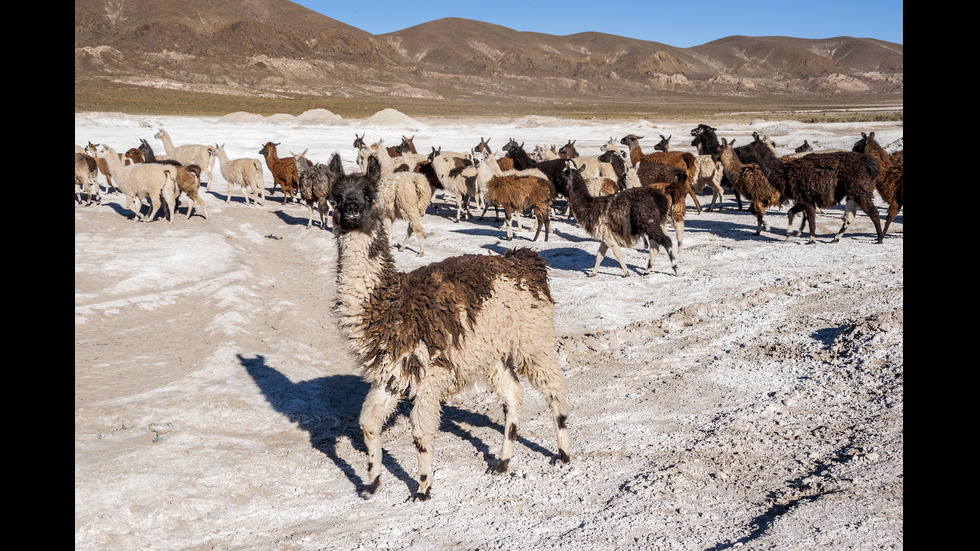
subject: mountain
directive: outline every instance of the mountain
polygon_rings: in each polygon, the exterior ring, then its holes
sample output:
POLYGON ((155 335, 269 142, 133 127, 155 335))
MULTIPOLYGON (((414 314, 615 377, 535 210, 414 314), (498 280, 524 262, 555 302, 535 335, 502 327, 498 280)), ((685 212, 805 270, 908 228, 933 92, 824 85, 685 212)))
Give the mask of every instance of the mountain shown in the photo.
POLYGON ((546 102, 614 100, 641 101, 648 97, 717 95, 748 98, 808 95, 832 97, 861 96, 901 100, 903 92, 903 45, 865 38, 838 37, 823 39, 731 36, 688 49, 596 32, 560 36, 519 31, 483 22, 457 18, 440 19, 388 34, 373 35, 285 0, 75 0, 75 66, 76 90, 81 82, 103 82, 241 96, 266 97, 326 96, 351 98, 392 97, 461 101, 517 100, 546 102))

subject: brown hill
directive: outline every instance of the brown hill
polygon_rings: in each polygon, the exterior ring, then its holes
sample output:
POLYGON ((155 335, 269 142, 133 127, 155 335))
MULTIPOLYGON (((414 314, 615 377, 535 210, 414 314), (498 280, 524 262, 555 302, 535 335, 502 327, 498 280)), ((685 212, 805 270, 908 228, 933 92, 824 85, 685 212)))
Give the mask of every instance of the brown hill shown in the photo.
POLYGON ((814 94, 837 98, 850 95, 901 100, 903 92, 903 46, 871 39, 840 37, 817 40, 782 37, 729 37, 691 48, 678 48, 660 43, 592 32, 561 36, 517 31, 502 26, 459 18, 440 19, 392 33, 375 36, 285 0, 214 0, 205 3, 188 0, 142 0, 138 2, 108 2, 104 0, 75 0, 75 57, 76 95, 86 82, 121 83, 140 87, 165 88, 247 97, 284 97, 413 98, 461 101, 476 100, 547 102, 640 101, 650 97, 715 95, 752 98, 814 94))

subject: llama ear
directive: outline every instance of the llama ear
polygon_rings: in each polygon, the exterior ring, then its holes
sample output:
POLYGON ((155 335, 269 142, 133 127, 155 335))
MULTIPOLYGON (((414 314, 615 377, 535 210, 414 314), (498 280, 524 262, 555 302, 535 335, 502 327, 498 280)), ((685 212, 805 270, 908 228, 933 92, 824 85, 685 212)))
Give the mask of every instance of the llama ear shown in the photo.
POLYGON ((331 156, 327 166, 327 175, 330 182, 336 182, 344 177, 344 169, 339 154, 335 153, 331 156))
POLYGON ((373 155, 367 159, 367 167, 365 175, 368 180, 372 185, 377 184, 381 174, 381 166, 377 156, 373 155))

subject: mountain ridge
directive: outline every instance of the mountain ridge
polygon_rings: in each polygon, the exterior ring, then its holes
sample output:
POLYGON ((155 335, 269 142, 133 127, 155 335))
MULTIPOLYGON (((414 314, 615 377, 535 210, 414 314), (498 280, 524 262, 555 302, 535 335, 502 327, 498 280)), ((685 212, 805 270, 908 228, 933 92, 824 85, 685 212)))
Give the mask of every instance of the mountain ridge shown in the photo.
POLYGON ((541 102, 637 101, 664 96, 695 99, 702 96, 725 96, 734 100, 804 96, 837 100, 848 98, 902 101, 904 45, 869 38, 835 37, 825 39, 731 36, 688 48, 596 32, 555 35, 514 30, 500 25, 456 17, 443 18, 377 36, 285 0, 213 0, 204 4, 187 0, 75 0, 75 63, 76 91, 80 82, 103 82, 213 94, 261 97, 409 98, 442 101, 518 101, 541 102))

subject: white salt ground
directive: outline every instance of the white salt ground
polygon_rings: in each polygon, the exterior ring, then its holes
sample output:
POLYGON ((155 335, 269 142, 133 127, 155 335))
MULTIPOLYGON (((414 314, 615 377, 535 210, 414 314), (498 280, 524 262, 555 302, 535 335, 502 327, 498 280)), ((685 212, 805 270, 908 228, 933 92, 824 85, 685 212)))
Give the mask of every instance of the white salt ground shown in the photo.
MULTIPOLYGON (((623 279, 616 261, 608 257, 595 278, 587 278, 598 244, 572 221, 556 216, 549 242, 531 242, 527 230, 508 243, 498 222, 473 218, 453 224, 449 208, 424 216, 426 257, 416 257, 417 241, 394 255, 402 271, 462 253, 499 254, 515 246, 530 246, 549 260, 562 368, 568 384, 573 458, 568 466, 551 465, 556 444, 543 398, 527 388, 515 459, 506 475, 487 474, 501 443, 501 411, 493 395, 477 394, 447 401, 437 442, 433 499, 419 504, 407 501, 415 487, 415 456, 404 405, 387 428, 382 489, 372 501, 357 497, 368 468, 356 417, 366 390, 331 318, 337 253, 332 232, 307 225, 306 206, 281 203, 281 191, 260 206, 245 206, 239 194, 226 204, 227 185, 218 172, 204 197, 211 215, 135 224, 120 194, 105 194, 101 204, 75 209, 75 550, 413 549, 654 550, 788 549, 880 550, 904 548, 903 280, 904 213, 880 246, 863 212, 839 244, 828 242, 840 226, 841 206, 819 213, 817 244, 786 236, 785 208, 767 213, 774 231, 754 237, 755 220, 726 193, 723 210, 698 214, 689 208, 679 276, 673 276, 662 252, 649 276, 639 276, 647 252, 639 248, 624 252, 633 276, 623 279)), ((176 143, 224 143, 230 157, 254 157, 267 140, 322 162, 338 151, 350 171, 354 166, 353 134, 392 145, 413 132, 418 149, 467 150, 488 136, 496 152, 509 138, 550 147, 574 138, 580 154, 594 154, 609 138, 637 132, 648 150, 664 134, 685 151, 696 119, 685 123, 552 121, 546 123, 419 120, 384 112, 368 119, 309 124, 306 117, 254 119, 243 113, 211 118, 82 113, 75 116, 75 144, 106 143, 121 152, 145 139, 163 153, 152 133, 163 126, 176 143)), ((782 155, 807 140, 824 148, 849 149, 862 132, 874 131, 881 144, 901 144, 904 127, 896 123, 816 124, 761 120, 748 124, 716 124, 719 136, 744 142, 756 131, 768 132, 782 155)), ((395 222, 395 242, 405 234, 404 222, 395 222)))

